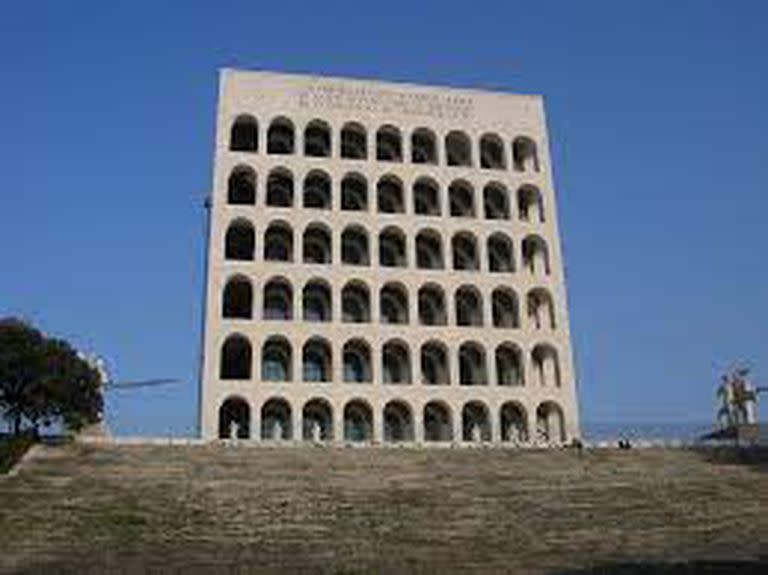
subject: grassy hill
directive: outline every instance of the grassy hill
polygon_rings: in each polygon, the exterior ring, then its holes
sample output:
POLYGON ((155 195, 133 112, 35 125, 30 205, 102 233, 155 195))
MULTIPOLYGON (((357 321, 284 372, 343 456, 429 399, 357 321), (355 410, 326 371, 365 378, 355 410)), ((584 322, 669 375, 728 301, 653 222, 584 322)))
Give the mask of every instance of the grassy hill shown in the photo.
POLYGON ((669 566, 670 562, 724 558, 748 561, 744 565, 759 568, 755 558, 768 555, 768 466, 764 451, 743 459, 724 453, 658 449, 646 450, 543 451, 281 448, 94 446, 71 444, 54 447, 38 446, 14 477, 0 476, 0 571, 11 572, 138 572, 178 568, 178 573, 232 572, 237 573, 345 573, 554 572, 605 565, 614 566, 630 561, 669 566))

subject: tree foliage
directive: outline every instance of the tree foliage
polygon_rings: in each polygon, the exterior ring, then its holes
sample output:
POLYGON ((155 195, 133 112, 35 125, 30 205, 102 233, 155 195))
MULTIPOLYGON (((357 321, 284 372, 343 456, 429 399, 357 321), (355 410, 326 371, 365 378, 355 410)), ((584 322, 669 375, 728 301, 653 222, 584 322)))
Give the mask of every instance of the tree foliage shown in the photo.
POLYGON ((18 435, 26 423, 36 432, 41 424, 61 423, 66 429, 79 430, 84 426, 99 421, 102 413, 101 377, 98 371, 64 340, 47 337, 29 324, 14 318, 0 319, 0 414, 12 422, 14 434, 18 435))

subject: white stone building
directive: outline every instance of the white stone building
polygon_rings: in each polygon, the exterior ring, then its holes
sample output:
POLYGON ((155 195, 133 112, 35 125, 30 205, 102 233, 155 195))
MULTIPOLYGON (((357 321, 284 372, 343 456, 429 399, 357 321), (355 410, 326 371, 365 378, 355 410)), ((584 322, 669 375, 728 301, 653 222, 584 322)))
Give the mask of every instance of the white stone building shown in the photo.
POLYGON ((226 70, 221 73, 209 237, 201 402, 201 432, 204 439, 239 437, 255 441, 304 440, 440 445, 485 442, 508 445, 562 443, 580 436, 565 283, 542 97, 326 77, 226 70))

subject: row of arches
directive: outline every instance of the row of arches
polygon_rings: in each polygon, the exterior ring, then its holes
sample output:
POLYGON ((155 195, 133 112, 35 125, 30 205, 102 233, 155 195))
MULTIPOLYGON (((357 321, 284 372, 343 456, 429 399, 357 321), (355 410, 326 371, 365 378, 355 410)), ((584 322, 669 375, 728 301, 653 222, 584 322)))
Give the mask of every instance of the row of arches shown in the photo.
MULTIPOLYGON (((506 286, 495 287, 490 294, 490 322, 486 320, 483 295, 479 289, 470 285, 462 285, 453 292, 453 325, 480 327, 489 324, 497 328, 521 328, 521 312, 517 292, 506 286)), ((294 309, 294 290, 290 281, 282 277, 273 277, 264 284, 262 294, 261 319, 290 321, 297 318, 294 309)), ((317 278, 306 282, 301 291, 301 319, 306 322, 333 322, 333 298, 331 285, 325 280, 317 278)), ((254 294, 251 280, 244 275, 235 275, 228 279, 222 294, 222 316, 226 319, 254 319, 254 294)), ((432 281, 421 286, 417 293, 416 311, 418 324, 425 326, 447 326, 450 321, 444 288, 432 281)), ((408 288, 399 282, 386 282, 379 290, 379 322, 386 324, 408 324, 412 322, 408 288)), ((351 280, 341 288, 341 321, 345 323, 368 323, 372 321, 370 288, 361 280, 351 280)), ((537 287, 528 291, 525 300, 528 325, 536 329, 555 329, 557 324, 553 299, 547 288, 537 287)))
POLYGON ((335 426, 333 405, 327 399, 318 397, 310 399, 295 409, 286 398, 274 397, 264 402, 259 411, 259 430, 252 430, 251 407, 246 400, 238 396, 231 396, 223 401, 219 409, 218 434, 220 439, 259 439, 268 441, 301 440, 324 442, 339 440, 350 442, 371 442, 382 439, 386 444, 417 441, 417 426, 421 426, 419 438, 425 442, 462 442, 481 443, 496 440, 517 445, 533 444, 563 444, 566 440, 565 420, 562 408, 552 400, 542 402, 536 407, 532 430, 526 408, 518 401, 509 401, 502 404, 494 418, 485 401, 471 400, 464 403, 456 414, 448 403, 434 399, 423 406, 420 418, 415 417, 414 410, 406 400, 397 399, 387 402, 376 418, 371 404, 363 398, 351 399, 344 404, 340 429, 335 426), (376 429, 375 420, 379 421, 380 429, 376 429))
MULTIPOLYGON (((415 379, 410 347, 407 342, 398 338, 387 340, 380 348, 380 374, 374 373, 373 352, 370 344, 364 338, 351 338, 343 344, 341 377, 345 383, 371 383, 379 381, 385 384, 413 384, 415 379)), ((491 385, 485 346, 473 341, 464 342, 457 348, 456 363, 453 367, 448 346, 438 340, 430 340, 421 345, 419 352, 419 369, 421 385, 450 385, 456 381, 462 386, 491 385)), ((261 349, 261 382, 295 382, 293 347, 289 339, 280 335, 272 335, 265 340, 261 349)), ((225 339, 221 347, 219 377, 223 380, 252 380, 253 351, 250 340, 242 334, 232 334, 225 339)), ((301 380, 307 382, 332 382, 334 378, 332 345, 326 338, 314 336, 303 342, 300 359, 301 380)), ((523 353, 519 346, 510 342, 498 344, 492 353, 496 386, 524 386, 526 382, 523 353)), ((561 373, 557 351, 553 345, 541 343, 534 346, 530 354, 533 384, 546 387, 561 387, 561 373)))
MULTIPOLYGON (((414 128, 407 140, 398 127, 388 124, 378 128, 375 133, 375 160, 389 162, 404 162, 404 141, 408 142, 410 150, 410 161, 415 164, 442 164, 447 166, 464 167, 478 166, 483 169, 508 170, 508 152, 513 170, 523 172, 539 172, 540 166, 537 145, 529 136, 519 136, 513 139, 508 151, 503 138, 497 134, 488 132, 479 136, 476 153, 469 134, 460 130, 450 130, 442 139, 442 147, 438 144, 439 138, 432 129, 425 127, 414 128)), ((315 119, 306 124, 303 130, 303 155, 310 157, 330 157, 334 155, 332 129, 327 121, 315 119)), ((268 154, 284 155, 297 153, 296 129, 293 122, 284 116, 271 120, 266 132, 266 150, 268 154)), ((343 125, 339 133, 339 154, 342 159, 365 160, 369 157, 368 130, 359 122, 349 122, 343 125)), ((238 152, 259 152, 259 123, 253 115, 243 114, 236 117, 230 128, 229 149, 238 152)))
MULTIPOLYGON (((439 184, 431 177, 418 177, 411 187, 412 213, 425 216, 444 216, 471 218, 483 217, 490 220, 511 219, 512 209, 509 191, 505 185, 494 181, 483 186, 481 202, 479 207, 474 186, 468 180, 456 179, 447 186, 447 200, 443 199, 439 184)), ((295 206, 295 186, 293 172, 283 167, 276 167, 269 172, 266 182, 266 192, 264 203, 267 207, 288 208, 295 206)), ((332 180, 328 174, 321 170, 312 170, 304 178, 302 188, 302 204, 304 208, 329 210, 333 208, 332 180)), ((227 202, 232 205, 255 205, 257 200, 257 176, 254 169, 245 165, 238 165, 232 170, 227 183, 227 202)), ((404 213, 408 211, 403 181, 395 175, 387 174, 378 179, 375 190, 376 210, 380 213, 404 213)), ((342 178, 340 187, 341 211, 369 211, 369 185, 367 179, 359 173, 349 173, 342 178)), ((541 191, 533 185, 525 184, 517 189, 517 212, 520 220, 540 223, 546 221, 541 191)))
MULTIPOLYGON (((415 263, 409 259, 406 234, 397 226, 391 224, 378 233, 378 265, 382 267, 408 267, 412 265, 419 269, 442 270, 447 268, 442 233, 433 228, 422 229, 415 235, 415 263)), ((324 223, 313 222, 306 225, 302 233, 301 262, 311 264, 332 264, 334 251, 331 228, 324 223)), ((224 240, 224 254, 226 260, 253 261, 256 255, 256 234, 254 226, 246 218, 237 218, 228 224, 224 240)), ((293 227, 286 221, 279 220, 269 223, 263 238, 263 261, 291 262, 295 260, 293 227)), ((344 228, 340 235, 342 265, 372 266, 369 232, 362 225, 354 224, 344 228)), ((451 253, 450 263, 452 270, 481 270, 481 256, 477 236, 469 231, 459 231, 452 236, 449 244, 451 253)), ((512 240, 503 232, 494 232, 485 240, 487 271, 497 273, 516 272, 516 259, 512 240)), ((549 275, 551 271, 549 250, 546 240, 536 234, 529 234, 520 242, 520 259, 523 269, 534 275, 549 275)))

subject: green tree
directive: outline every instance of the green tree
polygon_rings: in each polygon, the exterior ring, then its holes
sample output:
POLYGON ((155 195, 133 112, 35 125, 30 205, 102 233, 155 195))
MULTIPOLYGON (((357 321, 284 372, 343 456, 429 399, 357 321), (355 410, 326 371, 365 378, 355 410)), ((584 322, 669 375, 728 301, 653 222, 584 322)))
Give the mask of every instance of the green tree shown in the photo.
POLYGON ((66 429, 77 430, 88 424, 99 421, 103 407, 103 399, 101 393, 101 378, 98 371, 92 366, 66 341, 47 337, 38 330, 23 321, 14 318, 0 319, 0 413, 11 422, 15 436, 20 433, 25 422, 29 424, 35 433, 41 424, 61 423, 66 429))

